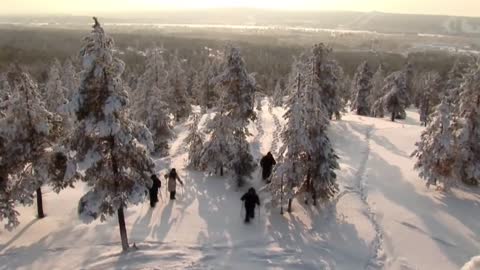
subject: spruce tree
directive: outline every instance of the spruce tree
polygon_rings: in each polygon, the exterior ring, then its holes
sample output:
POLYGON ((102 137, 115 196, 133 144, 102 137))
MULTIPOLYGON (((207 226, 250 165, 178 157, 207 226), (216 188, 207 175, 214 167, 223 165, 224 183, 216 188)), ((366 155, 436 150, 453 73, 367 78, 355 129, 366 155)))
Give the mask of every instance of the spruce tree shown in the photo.
POLYGON ((439 101, 440 91, 440 75, 436 72, 429 72, 422 74, 420 88, 417 90, 422 94, 419 94, 420 98, 419 101, 420 121, 423 125, 427 126, 427 125, 430 120, 430 116, 432 108, 438 105, 439 101))
POLYGON ((147 50, 147 59, 145 71, 139 80, 137 89, 135 91, 134 99, 132 111, 136 120, 145 123, 152 134, 154 145, 154 152, 162 156, 166 155, 169 149, 168 145, 169 141, 174 135, 173 128, 168 111, 169 107, 167 103, 169 97, 167 92, 168 82, 168 74, 165 68, 165 63, 162 54, 163 50, 160 48, 155 48, 147 50))
POLYGON ((369 97, 371 94, 372 85, 371 82, 373 75, 367 62, 365 61, 358 67, 353 80, 353 87, 352 91, 354 98, 351 105, 351 109, 355 111, 359 115, 367 116, 370 115, 370 109, 372 104, 369 104, 369 97))
POLYGON ((278 106, 283 106, 283 100, 285 95, 284 90, 282 87, 281 82, 280 80, 277 80, 276 86, 275 86, 273 98, 272 97, 273 106, 280 107, 278 106))
MULTIPOLYGON (((340 113, 343 109, 341 99, 339 93, 339 84, 338 75, 339 63, 332 58, 332 49, 322 43, 321 43, 314 46, 312 50, 312 59, 314 67, 315 83, 320 87, 322 102, 331 120, 334 114, 338 120, 340 117, 340 113)), ((310 67, 310 62, 307 66, 307 71, 310 67)))
POLYGON ((45 92, 44 92, 47 109, 52 112, 58 113, 63 111, 63 107, 67 104, 68 100, 66 99, 66 95, 68 91, 64 86, 61 77, 60 69, 62 68, 59 61, 56 58, 51 66, 48 77, 48 80, 45 86, 45 92))
POLYGON ((187 77, 182 65, 180 57, 176 51, 170 63, 170 67, 167 78, 168 80, 168 100, 170 112, 174 115, 174 117, 177 122, 188 117, 191 112, 191 104, 187 92, 187 77))
POLYGON ((66 88, 66 92, 65 97, 68 101, 72 99, 73 92, 74 93, 78 90, 79 84, 79 80, 78 76, 77 71, 71 59, 67 59, 64 64, 63 67, 63 71, 61 74, 62 85, 66 88))
POLYGON ((389 112, 391 115, 391 120, 395 122, 395 119, 406 119, 406 114, 405 109, 407 105, 408 101, 408 97, 406 83, 405 73, 400 71, 401 72, 395 72, 390 75, 385 79, 385 83, 382 92, 386 93, 383 97, 375 102, 373 106, 373 116, 378 117, 384 117, 385 112, 389 112))
POLYGON ((185 144, 187 145, 189 150, 188 161, 189 166, 195 169, 201 169, 200 163, 202 155, 202 151, 204 144, 204 136, 200 130, 199 131, 199 126, 201 118, 197 113, 192 116, 192 123, 190 124, 189 131, 188 135, 185 140, 185 144))
MULTIPOLYGON (((375 73, 374 73, 371 81, 372 83, 371 94, 370 92, 368 103, 372 106, 380 99, 386 94, 383 91, 384 82, 385 76, 385 70, 383 64, 380 64, 377 69, 375 73)), ((373 114, 373 111, 371 111, 371 114, 373 114)))
POLYGON ((337 192, 336 175, 334 170, 338 169, 338 158, 326 133, 329 121, 329 114, 322 101, 322 93, 315 77, 315 68, 313 65, 304 82, 302 83, 301 74, 297 75, 297 89, 290 97, 288 103, 288 110, 284 117, 287 121, 287 125, 282 133, 283 146, 280 152, 281 158, 278 168, 271 185, 274 199, 277 200, 285 194, 288 201, 288 210, 291 211, 291 203, 294 196, 302 192, 311 193, 314 205, 318 198, 329 199, 337 192))
POLYGON ((465 183, 469 185, 477 185, 480 181, 480 95, 480 70, 478 67, 475 71, 467 75, 465 81, 461 88, 460 92, 458 108, 458 114, 455 120, 456 138, 458 155, 455 166, 459 178, 465 183))
POLYGON ((313 148, 310 142, 308 131, 305 125, 305 109, 302 98, 304 94, 302 90, 302 80, 299 73, 297 76, 297 81, 296 90, 290 90, 291 93, 287 102, 287 111, 283 117, 288 121, 281 134, 283 145, 280 151, 280 158, 278 163, 276 172, 272 179, 270 186, 272 194, 273 200, 280 203, 283 208, 283 201, 288 201, 288 211, 291 212, 292 203, 297 191, 304 181, 308 170, 307 163, 309 149, 313 148))
POLYGON ((414 169, 420 170, 419 176, 427 181, 427 187, 433 184, 441 183, 446 191, 455 183, 455 151, 454 136, 451 123, 452 107, 448 97, 445 97, 432 116, 432 120, 428 125, 425 131, 422 133, 420 141, 416 143, 416 149, 411 156, 418 158, 414 169))
POLYGON ((235 150, 232 144, 234 127, 231 118, 222 110, 216 113, 215 117, 207 125, 207 132, 210 133, 210 139, 205 144, 201 153, 200 166, 210 172, 223 176, 226 168, 230 168, 231 162, 235 154, 235 150))
POLYGON ((103 222, 110 216, 117 214, 119 224, 122 247, 125 252, 129 248, 125 223, 124 210, 128 205, 141 203, 151 182, 150 177, 154 168, 154 164, 149 156, 145 146, 138 141, 133 130, 136 124, 129 117, 127 108, 128 102, 128 96, 123 88, 123 84, 120 77, 124 69, 124 63, 114 55, 114 40, 106 35, 98 21, 94 17, 95 23, 92 33, 84 39, 84 45, 80 53, 83 59, 80 88, 73 101, 79 124, 70 139, 70 147, 76 153, 71 159, 77 164, 82 164, 82 181, 86 182, 89 190, 79 201, 78 213, 82 221, 88 223, 98 218, 103 222))
POLYGON ((256 83, 252 76, 250 76, 246 69, 246 65, 242 57, 239 49, 235 47, 229 47, 227 51, 224 70, 220 75, 216 77, 214 81, 217 88, 223 93, 223 103, 226 107, 225 109, 230 112, 241 127, 245 127, 249 120, 254 120, 256 116, 254 112, 254 107, 256 87, 256 83))
POLYGON ((18 213, 14 208, 16 203, 27 205, 33 204, 34 193, 36 193, 37 210, 38 218, 44 218, 42 194, 41 187, 46 184, 52 184, 54 191, 59 192, 64 186, 55 184, 57 179, 63 177, 65 166, 65 157, 55 151, 56 142, 62 136, 61 121, 58 116, 49 112, 42 101, 37 86, 28 74, 22 71, 19 67, 15 67, 13 71, 8 74, 8 80, 12 90, 12 95, 6 102, 5 117, 0 119, 0 221, 6 220, 5 228, 10 229, 18 225, 18 213))
POLYGON ((245 177, 249 177, 254 170, 255 165, 248 146, 247 139, 250 135, 247 127, 248 123, 256 117, 253 106, 254 106, 255 82, 252 77, 247 72, 243 58, 241 56, 239 49, 232 47, 228 49, 225 64, 225 70, 215 79, 216 87, 221 90, 222 95, 219 110, 211 123, 209 124, 208 131, 212 134, 210 140, 206 144, 202 153, 201 164, 210 170, 214 170, 217 174, 219 169, 222 176, 225 168, 233 172, 238 186, 243 186, 245 177))

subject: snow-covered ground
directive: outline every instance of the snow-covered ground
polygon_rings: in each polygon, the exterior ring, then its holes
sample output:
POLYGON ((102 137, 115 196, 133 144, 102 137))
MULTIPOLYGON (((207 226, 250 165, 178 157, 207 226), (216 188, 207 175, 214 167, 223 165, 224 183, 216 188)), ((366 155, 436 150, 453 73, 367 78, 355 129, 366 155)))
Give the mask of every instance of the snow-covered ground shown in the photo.
MULTIPOLYGON (((157 169, 163 174, 168 168, 176 167, 186 184, 184 189, 180 189, 177 202, 169 202, 163 185, 160 203, 152 210, 148 203, 129 208, 126 214, 129 241, 140 249, 122 254, 116 217, 104 223, 81 224, 77 216, 77 203, 84 190, 82 185, 58 195, 47 191, 44 204, 47 217, 41 220, 35 219, 35 207, 20 208, 22 224, 12 232, 0 231, 0 269, 251 269, 399 269, 436 269, 441 270, 460 269, 464 263, 480 253, 480 195, 478 190, 454 189, 450 195, 427 189, 412 168, 414 162, 409 156, 422 129, 417 121, 418 115, 409 110, 407 120, 397 123, 382 119, 345 115, 342 120, 332 122, 330 134, 341 160, 341 169, 338 173, 341 191, 334 200, 317 208, 295 201, 292 214, 279 215, 279 209, 262 206, 252 224, 246 225, 242 222, 240 197, 248 186, 238 192, 231 180, 185 169, 187 154, 183 140, 186 136, 187 122, 176 127, 177 137, 172 145, 170 157, 157 161, 157 169)), ((265 99, 258 123, 252 124, 251 150, 257 159, 271 149, 275 155, 281 145, 279 133, 284 124, 282 108, 269 109, 265 99)), ((261 187, 259 171, 253 175, 252 186, 261 187)), ((261 193, 262 201, 268 201, 268 194, 261 193)), ((203 122, 210 116, 205 114, 203 122)))

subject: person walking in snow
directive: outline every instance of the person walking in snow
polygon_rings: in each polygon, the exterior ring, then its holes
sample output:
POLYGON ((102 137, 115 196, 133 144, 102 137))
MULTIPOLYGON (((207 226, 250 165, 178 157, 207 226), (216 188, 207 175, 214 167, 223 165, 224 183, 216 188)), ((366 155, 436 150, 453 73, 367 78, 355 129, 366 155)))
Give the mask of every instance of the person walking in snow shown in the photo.
POLYGON ((263 180, 269 182, 267 183, 271 182, 268 180, 272 172, 272 168, 275 164, 276 166, 276 162, 271 153, 272 152, 268 152, 267 155, 266 155, 261 159, 260 164, 262 168, 262 178, 263 180))
POLYGON ((184 184, 179 177, 177 173, 175 168, 172 168, 170 172, 171 173, 169 173, 165 175, 165 179, 168 179, 167 187, 169 192, 170 192, 170 200, 175 200, 176 190, 176 184, 177 180, 183 187, 184 184))
POLYGON ((157 176, 155 175, 157 174, 153 174, 151 177, 152 182, 153 182, 152 186, 149 190, 150 204, 152 208, 155 207, 155 206, 158 201, 158 191, 161 186, 161 182, 157 176))
POLYGON ((258 196, 256 193, 255 189, 253 187, 248 190, 248 192, 244 194, 241 198, 242 202, 243 200, 246 212, 245 219, 245 223, 249 223, 250 219, 254 219, 255 213, 255 209, 256 205, 260 205, 260 201, 258 196))

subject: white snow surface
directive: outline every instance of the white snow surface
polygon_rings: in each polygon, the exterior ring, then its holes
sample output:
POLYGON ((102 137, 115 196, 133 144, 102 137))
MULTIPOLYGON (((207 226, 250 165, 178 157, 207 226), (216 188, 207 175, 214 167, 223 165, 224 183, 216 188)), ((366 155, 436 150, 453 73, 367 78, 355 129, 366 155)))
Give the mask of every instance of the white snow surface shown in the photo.
MULTIPOLYGON (((261 188, 260 171, 256 171, 250 184, 237 192, 233 179, 205 175, 200 172, 187 170, 187 149, 183 143, 188 131, 188 121, 175 127, 176 136, 170 150, 170 156, 156 161, 159 176, 172 167, 176 167, 186 185, 178 190, 177 200, 173 202, 167 200, 165 184, 163 180, 159 203, 153 210, 147 202, 125 210, 129 242, 139 248, 122 254, 116 216, 103 223, 95 221, 87 225, 79 220, 77 212, 78 201, 88 188, 80 184, 59 194, 46 190, 44 196, 45 219, 38 220, 35 216, 35 207, 19 207, 21 225, 11 232, 0 230, 0 269, 272 269, 399 269, 433 269, 442 270, 459 269, 480 251, 480 193, 477 189, 455 188, 448 195, 428 188, 413 169, 414 160, 409 157, 422 130, 417 120, 418 114, 410 110, 405 121, 393 123, 386 120, 346 114, 342 120, 332 122, 329 134, 340 158, 339 182, 341 191, 332 201, 317 208, 303 204, 303 199, 294 200, 293 213, 280 216, 278 208, 262 205, 251 224, 244 224, 241 216, 246 212, 241 209, 240 197, 250 185, 261 188)), ((255 159, 271 150, 274 156, 281 145, 279 134, 285 122, 282 117, 284 109, 276 107, 271 108, 265 99, 257 121, 250 126, 252 136, 249 141, 255 159)), ((260 193, 262 202, 268 201, 269 194, 260 193)), ((478 269, 468 266, 462 269, 478 269)), ((470 265, 477 265, 473 259, 470 265)))

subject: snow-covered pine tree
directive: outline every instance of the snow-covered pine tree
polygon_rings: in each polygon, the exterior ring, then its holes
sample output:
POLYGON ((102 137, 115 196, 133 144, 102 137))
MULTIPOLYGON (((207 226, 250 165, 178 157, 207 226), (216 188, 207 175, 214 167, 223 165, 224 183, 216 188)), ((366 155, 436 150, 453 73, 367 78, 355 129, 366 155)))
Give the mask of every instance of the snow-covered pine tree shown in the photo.
POLYGON ((63 67, 63 71, 61 74, 61 78, 63 86, 65 87, 67 92, 66 91, 65 97, 67 100, 71 100, 74 92, 75 93, 78 89, 79 85, 79 80, 78 76, 77 71, 71 59, 67 59, 64 64, 63 67))
POLYGON ((367 61, 363 61, 357 69, 353 81, 353 87, 352 91, 353 95, 353 100, 351 105, 351 109, 359 115, 367 116, 370 115, 370 112, 372 104, 368 104, 370 94, 372 87, 371 81, 373 74, 371 71, 367 61))
POLYGON ((341 101, 342 112, 346 112, 346 109, 345 111, 347 105, 351 100, 353 98, 351 92, 352 80, 349 75, 344 72, 343 68, 339 65, 338 64, 337 76, 339 88, 339 94, 341 101))
POLYGON ((288 210, 291 211, 291 201, 295 195, 301 192, 307 192, 311 194, 315 206, 317 198, 328 199, 332 197, 338 189, 334 170, 338 169, 338 157, 335 153, 326 132, 329 121, 329 114, 323 104, 321 93, 315 79, 315 67, 313 64, 306 79, 309 83, 302 83, 300 75, 297 75, 297 91, 290 96, 288 104, 289 109, 284 117, 287 121, 287 125, 282 133, 283 143, 280 162, 272 184, 273 197, 277 200, 285 191, 289 200, 288 210), (281 184, 286 180, 287 186, 281 184))
POLYGON ((420 97, 419 104, 420 117, 420 121, 423 125, 427 126, 427 125, 430 120, 430 116, 432 108, 439 104, 440 88, 440 82, 441 78, 439 74, 434 71, 430 71, 432 72, 427 72, 421 75, 421 82, 418 89, 420 97))
MULTIPOLYGON (((62 173, 65 163, 57 162, 61 158, 52 148, 58 139, 62 136, 62 132, 59 117, 49 112, 42 101, 37 86, 28 74, 22 71, 18 66, 8 74, 8 80, 12 90, 12 95, 6 102, 5 117, 0 119, 0 221, 6 220, 6 228, 11 229, 19 224, 17 217, 19 213, 14 210, 15 203, 20 203, 24 205, 32 205, 35 192, 37 197, 37 211, 39 219, 44 217, 41 187, 48 183, 52 184, 59 177, 63 177, 62 173)), ((59 192, 62 186, 54 186, 54 190, 59 192)))
POLYGON ((133 132, 135 124, 129 117, 127 108, 128 96, 123 88, 123 84, 120 77, 124 69, 124 63, 113 54, 114 40, 106 35, 98 21, 94 17, 95 23, 92 33, 84 38, 84 45, 80 54, 83 58, 80 88, 73 101, 79 123, 70 140, 70 147, 76 153, 72 158, 76 164, 82 165, 82 181, 86 182, 90 190, 79 200, 78 213, 82 221, 88 223, 98 218, 102 221, 116 213, 118 218, 122 247, 125 252, 129 248, 124 215, 124 209, 130 204, 137 204, 142 202, 148 187, 151 183, 150 176, 154 170, 154 165, 144 145, 140 144, 133 132))
POLYGON ((233 159, 235 154, 235 150, 232 144, 233 140, 233 133, 235 128, 231 119, 224 111, 219 111, 215 116, 207 125, 207 132, 211 134, 209 141, 205 143, 204 147, 201 153, 200 166, 210 172, 223 176, 226 168, 229 168, 233 159))
POLYGON ((438 182, 442 184, 446 191, 455 183, 455 152, 454 137, 451 120, 452 112, 452 107, 448 97, 444 97, 441 103, 433 114, 432 120, 421 136, 421 140, 416 143, 416 149, 411 156, 418 158, 414 168, 418 170, 420 177, 426 180, 427 187, 438 182))
POLYGON ((255 113, 253 109, 254 104, 255 84, 254 78, 247 73, 244 62, 237 48, 231 47, 228 51, 226 58, 225 68, 224 72, 215 78, 216 87, 222 90, 221 104, 215 117, 208 126, 208 130, 211 134, 211 138, 206 144, 202 153, 201 164, 211 171, 215 170, 216 174, 219 169, 222 176, 226 167, 233 172, 239 186, 243 185, 245 177, 250 176, 255 166, 253 159, 250 153, 246 137, 250 135, 247 128, 249 121, 255 119, 255 113))
POLYGON ((211 109, 216 103, 219 97, 218 93, 215 91, 214 82, 214 78, 218 75, 215 67, 216 63, 216 59, 208 59, 204 64, 200 72, 196 75, 193 92, 199 99, 199 104, 204 112, 208 109, 211 109))
POLYGON ((238 122, 239 126, 246 127, 248 121, 256 119, 256 116, 254 110, 256 83, 253 77, 247 72, 245 63, 238 48, 234 47, 231 47, 227 49, 224 71, 220 75, 215 78, 215 84, 222 94, 223 104, 227 113, 236 119, 232 119, 238 122))
POLYGON ((306 191, 312 193, 313 204, 316 205, 316 198, 329 199, 338 191, 338 187, 336 183, 336 174, 334 170, 338 169, 338 157, 335 152, 326 132, 329 124, 328 111, 324 106, 322 100, 321 92, 318 90, 319 86, 316 82, 314 76, 314 66, 307 79, 310 83, 306 85, 304 92, 303 102, 305 109, 305 125, 308 131, 308 135, 312 149, 307 153, 308 167, 305 184, 306 191))
MULTIPOLYGON (((321 43, 314 46, 311 52, 313 56, 312 60, 314 63, 314 71, 316 83, 320 86, 321 95, 322 101, 331 120, 334 114, 338 120, 340 117, 340 113, 343 109, 341 99, 339 94, 338 69, 339 63, 332 58, 332 49, 322 43, 321 43)), ((310 62, 306 67, 310 70, 310 62)))
POLYGON ((249 136, 247 128, 236 127, 233 132, 233 143, 232 147, 234 151, 233 159, 231 161, 230 165, 236 179, 237 186, 240 187, 244 186, 246 178, 250 178, 255 169, 256 165, 253 157, 250 152, 250 147, 248 142, 246 138, 249 136))
POLYGON ((285 95, 284 90, 282 87, 281 81, 282 80, 278 79, 274 90, 274 94, 272 100, 273 106, 277 107, 282 106, 283 106, 283 100, 285 95))
POLYGON ((457 141, 456 149, 458 152, 455 168, 457 172, 457 176, 465 183, 469 185, 478 185, 480 182, 480 100, 480 68, 477 67, 477 69, 466 76, 465 83, 461 85, 458 109, 458 114, 455 120, 456 137, 457 141))
POLYGON ((174 136, 173 127, 168 112, 168 105, 166 102, 168 99, 167 89, 168 85, 167 79, 167 73, 165 69, 165 63, 162 56, 163 49, 159 48, 154 48, 147 51, 147 55, 146 68, 138 83, 138 87, 135 92, 136 93, 132 107, 132 111, 135 116, 135 119, 146 124, 152 134, 154 145, 154 152, 162 156, 168 154, 168 141, 174 136))
POLYGON ((305 180, 308 169, 307 164, 308 158, 308 154, 313 147, 310 143, 309 133, 305 124, 305 108, 303 102, 303 97, 304 93, 301 88, 303 84, 299 73, 297 76, 297 82, 296 86, 290 85, 297 89, 288 91, 291 93, 287 102, 287 111, 283 117, 288 121, 281 134, 283 145, 280 151, 280 157, 275 174, 270 185, 270 189, 272 193, 272 200, 279 203, 283 210, 283 202, 288 200, 288 212, 291 212, 292 202, 298 190, 305 180))
POLYGON ((462 89, 463 90, 462 86, 465 82, 466 78, 470 73, 475 71, 475 58, 464 58, 458 57, 454 63, 450 71, 448 72, 447 77, 448 78, 445 84, 445 91, 451 98, 452 103, 454 107, 454 114, 457 115, 459 114, 459 106, 460 102, 459 100, 462 89))
POLYGON ((407 63, 405 66, 404 71, 406 90, 407 96, 412 98, 410 98, 406 99, 406 105, 407 107, 411 105, 413 101, 413 97, 416 95, 414 85, 415 69, 413 64, 411 61, 407 61, 407 63))
POLYGON ((405 73, 401 71, 393 73, 386 78, 384 86, 382 91, 386 93, 383 97, 375 102, 373 106, 373 116, 378 117, 383 117, 386 111, 391 114, 391 120, 395 122, 395 119, 406 119, 406 114, 405 110, 408 98, 406 83, 405 73))
POLYGON ((204 144, 204 136, 200 130, 199 131, 199 126, 201 118, 197 113, 192 116, 192 122, 189 127, 189 131, 188 135, 185 140, 185 144, 188 146, 189 152, 188 162, 189 166, 195 169, 201 169, 200 163, 202 155, 202 151, 204 144))
POLYGON ((10 97, 11 95, 11 89, 9 83, 8 85, 7 77, 6 73, 0 73, 0 118, 4 117, 5 112, 7 103, 6 103, 10 97))
POLYGON ((178 54, 178 50, 174 54, 170 63, 170 68, 168 74, 168 100, 170 112, 174 115, 174 117, 177 122, 183 119, 188 117, 192 110, 190 101, 187 92, 187 77, 185 71, 183 70, 181 60, 178 54))
POLYGON ((47 109, 52 112, 58 113, 62 111, 62 108, 68 101, 65 96, 68 90, 64 86, 61 77, 61 63, 56 58, 50 68, 48 76, 48 80, 45 86, 45 92, 44 92, 47 109))
POLYGON ((385 76, 385 70, 383 64, 379 64, 379 65, 376 71, 373 75, 372 80, 372 85, 371 94, 369 95, 369 99, 368 103, 372 106, 377 101, 382 98, 385 94, 383 91, 384 82, 385 76))

